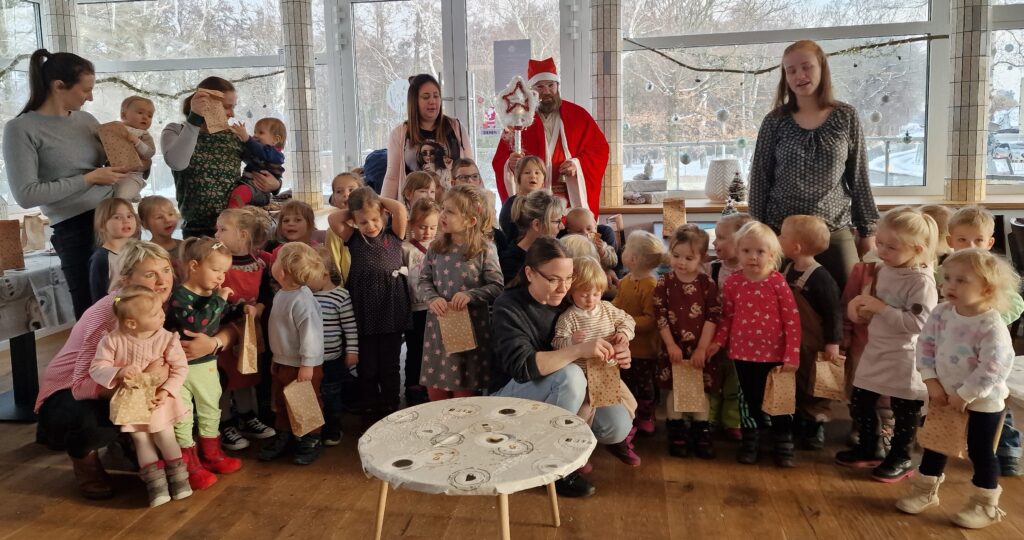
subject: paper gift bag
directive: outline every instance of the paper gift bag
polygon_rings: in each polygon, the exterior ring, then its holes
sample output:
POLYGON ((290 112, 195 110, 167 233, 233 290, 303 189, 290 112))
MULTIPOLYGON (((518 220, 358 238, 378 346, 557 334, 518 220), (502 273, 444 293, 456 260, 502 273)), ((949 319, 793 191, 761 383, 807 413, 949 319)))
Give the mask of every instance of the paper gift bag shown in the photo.
POLYGON ((325 421, 311 381, 295 381, 284 388, 283 392, 285 397, 287 411, 293 434, 297 436, 303 436, 324 425, 325 421))
POLYGON ((211 98, 209 106, 204 116, 207 130, 210 133, 217 133, 228 129, 228 119, 223 104, 222 100, 224 96, 222 92, 214 90, 204 89, 200 89, 196 91, 208 94, 211 98))
POLYGON ((144 373, 132 379, 125 380, 119 385, 111 399, 109 405, 111 422, 116 425, 136 425, 149 423, 152 415, 150 404, 154 398, 156 389, 159 383, 157 379, 161 375, 153 373, 144 373))
POLYGON ((128 138, 128 132, 126 126, 121 122, 115 121, 98 126, 97 132, 111 167, 124 167, 134 170, 141 170, 143 163, 134 145, 128 138))
POLYGON ((708 413, 708 403, 706 399, 703 370, 694 367, 689 362, 672 364, 672 383, 673 405, 675 411, 681 413, 708 413))
POLYGON ((35 214, 25 215, 23 218, 22 241, 21 241, 24 251, 33 251, 45 249, 46 242, 45 227, 44 221, 40 214, 35 214))
POLYGON ((823 352, 819 352, 816 359, 812 395, 816 397, 840 401, 846 399, 845 384, 845 356, 840 356, 836 362, 831 362, 823 352))
POLYGON ((254 374, 258 372, 258 344, 261 340, 256 327, 255 317, 253 315, 246 313, 245 318, 241 332, 241 339, 238 348, 238 369, 241 374, 254 374))
POLYGON ((663 203, 663 237, 671 237, 679 226, 687 222, 685 203, 685 199, 681 198, 666 198, 663 203))
POLYGON ((0 220, 0 274, 3 270, 24 268, 25 265, 21 242, 21 223, 17 220, 0 220))
POLYGON ((589 402, 594 408, 620 403, 619 391, 620 387, 620 376, 618 364, 614 362, 610 363, 600 357, 587 358, 587 367, 586 371, 588 387, 589 402))
POLYGON ((917 442, 922 447, 942 454, 949 457, 963 457, 963 452, 967 445, 967 428, 968 416, 966 412, 959 411, 949 406, 932 407, 928 413, 923 426, 917 433, 917 442))
POLYGON ((449 309, 444 316, 438 317, 442 340, 446 353, 451 354, 477 349, 474 333, 473 326, 468 309, 456 310, 449 309))
POLYGON ((795 372, 784 372, 781 365, 770 371, 766 382, 762 407, 763 412, 771 416, 794 414, 796 406, 796 389, 795 372))

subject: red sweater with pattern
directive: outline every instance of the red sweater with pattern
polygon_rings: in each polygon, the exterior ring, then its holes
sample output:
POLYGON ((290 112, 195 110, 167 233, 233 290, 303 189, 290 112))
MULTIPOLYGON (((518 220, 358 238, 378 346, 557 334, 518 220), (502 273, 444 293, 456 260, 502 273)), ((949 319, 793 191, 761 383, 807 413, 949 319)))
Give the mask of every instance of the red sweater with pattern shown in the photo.
POLYGON ((728 346, 728 354, 731 359, 758 362, 783 362, 795 366, 799 365, 801 330, 799 312, 791 290, 781 273, 774 271, 766 278, 756 282, 747 279, 742 272, 735 273, 726 280, 722 291, 723 313, 713 342, 724 348, 728 346))

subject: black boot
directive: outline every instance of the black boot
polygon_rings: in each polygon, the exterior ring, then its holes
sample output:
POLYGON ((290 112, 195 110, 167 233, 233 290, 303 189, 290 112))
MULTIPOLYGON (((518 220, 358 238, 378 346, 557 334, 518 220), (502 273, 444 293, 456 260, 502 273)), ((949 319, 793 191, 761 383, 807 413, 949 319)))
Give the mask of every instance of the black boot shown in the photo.
POLYGON ((891 448, 882 463, 873 469, 872 478, 885 483, 894 483, 912 475, 914 471, 911 459, 911 450, 916 437, 916 432, 921 420, 921 415, 919 411, 907 415, 906 421, 909 423, 901 430, 894 427, 894 433, 891 440, 891 448))
POLYGON ((738 463, 745 464, 756 464, 759 458, 759 434, 757 428, 742 428, 742 437, 736 458, 738 463))
POLYGON ((666 425, 668 433, 668 451, 671 456, 683 458, 688 457, 690 452, 685 421, 680 419, 678 420, 667 420, 666 425))
POLYGON ((795 467, 795 461, 793 435, 790 433, 773 435, 774 449, 774 461, 776 465, 781 468, 791 468, 795 467))
POLYGON ((690 431, 691 444, 693 445, 695 454, 702 459, 714 459, 715 453, 712 441, 712 437, 709 423, 706 421, 701 422, 694 422, 690 431))

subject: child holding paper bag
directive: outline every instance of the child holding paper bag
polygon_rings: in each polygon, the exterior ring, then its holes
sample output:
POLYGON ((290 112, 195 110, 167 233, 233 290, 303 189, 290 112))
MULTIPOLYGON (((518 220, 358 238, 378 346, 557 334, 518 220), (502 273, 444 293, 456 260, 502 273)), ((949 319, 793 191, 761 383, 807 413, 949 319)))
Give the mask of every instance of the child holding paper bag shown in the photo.
MULTIPOLYGON (((1019 280, 1005 261, 981 249, 967 249, 951 254, 943 264, 944 281, 943 293, 947 301, 933 310, 921 333, 917 350, 917 367, 927 387, 931 409, 948 408, 958 412, 967 410, 967 450, 974 469, 970 501, 951 520, 960 527, 977 529, 1000 521, 1006 514, 997 506, 1002 490, 998 483, 999 464, 993 447, 1007 407, 1005 401, 1009 393, 1006 383, 1014 358, 1011 336, 999 315, 1008 299, 1000 291, 1017 289, 1019 280)), ((945 477, 943 473, 948 457, 926 446, 919 468, 919 475, 912 478, 910 494, 897 502, 897 508, 906 513, 916 514, 939 504, 938 490, 945 477)), ((934 415, 929 415, 924 429, 928 431, 934 415)))
POLYGON ((670 456, 687 457, 691 449, 702 459, 712 459, 714 454, 703 380, 712 380, 715 370, 719 368, 707 353, 721 314, 718 288, 710 276, 701 272, 701 266, 709 245, 709 235, 697 226, 687 223, 677 228, 670 241, 671 272, 663 275, 659 280, 654 291, 654 304, 660 336, 665 345, 671 372, 677 372, 683 367, 703 374, 699 398, 704 400, 705 410, 692 413, 693 422, 687 435, 683 412, 675 409, 676 394, 683 389, 673 386, 666 404, 666 413, 670 456))

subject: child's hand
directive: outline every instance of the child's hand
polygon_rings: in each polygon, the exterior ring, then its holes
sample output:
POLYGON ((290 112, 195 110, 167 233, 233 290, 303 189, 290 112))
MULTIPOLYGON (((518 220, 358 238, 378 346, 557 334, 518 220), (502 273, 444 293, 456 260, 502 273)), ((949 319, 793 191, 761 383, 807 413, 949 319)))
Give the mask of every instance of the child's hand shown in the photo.
POLYGON ((297 376, 295 381, 302 382, 311 381, 313 377, 314 371, 314 367, 310 366, 303 366, 299 368, 297 376))
POLYGON ((448 302, 442 298, 437 298, 430 303, 428 307, 431 313, 432 313, 439 317, 445 315, 448 306, 448 302))
POLYGON ((684 361, 683 352, 681 348, 674 344, 666 346, 666 348, 670 362, 676 364, 683 363, 684 361))
POLYGON ((605 243, 601 237, 598 233, 593 233, 592 242, 599 254, 604 254, 604 249, 605 243))
POLYGON ((705 367, 707 356, 707 351, 698 347, 691 356, 690 361, 693 367, 698 369, 702 369, 705 367))
POLYGON ((854 299, 855 301, 859 300, 859 307, 858 311, 859 315, 864 316, 864 311, 872 315, 876 314, 888 307, 886 303, 873 296, 867 295, 861 295, 854 299))
POLYGON ((451 300, 448 304, 450 308, 457 310, 461 310, 465 308, 473 299, 467 293, 463 292, 458 292, 453 296, 451 300))
POLYGON ((233 124, 229 125, 229 129, 234 133, 239 140, 243 142, 248 142, 249 138, 245 124, 240 122, 233 124))
POLYGON ((135 145, 139 143, 139 138, 130 132, 127 132, 127 137, 128 141, 135 145))
POLYGON ((578 330, 573 332, 571 336, 572 344, 576 345, 582 343, 586 341, 586 334, 583 330, 578 330))
POLYGON ((227 301, 228 299, 234 292, 230 287, 221 287, 217 292, 218 296, 220 296, 223 300, 227 301))
POLYGON ((781 371, 786 373, 798 371, 797 370, 799 366, 797 365, 799 364, 783 363, 781 367, 781 371))
POLYGON ((721 345, 713 342, 709 346, 707 350, 707 356, 712 357, 716 355, 721 349, 721 345))
POLYGON ((610 342, 614 345, 624 345, 628 346, 630 341, 628 337, 622 333, 616 333, 611 337, 610 342))
POLYGON ((117 376, 123 380, 131 380, 139 376, 142 372, 138 366, 134 365, 131 365, 120 368, 117 376))
POLYGON ((930 406, 933 407, 946 406, 949 402, 948 397, 944 389, 937 379, 932 378, 924 381, 926 385, 928 392, 930 406))
POLYGON ((838 344, 827 344, 825 347, 824 352, 829 361, 834 363, 838 362, 840 354, 838 344))
POLYGON ((358 353, 346 353, 345 358, 345 363, 346 367, 352 367, 357 365, 359 360, 358 353))
POLYGON ((450 170, 451 169, 454 162, 454 161, 450 156, 446 155, 445 155, 443 159, 444 167, 450 170))
POLYGON ((167 391, 161 388, 157 390, 154 397, 150 403, 150 410, 154 410, 163 404, 169 395, 167 391))
POLYGON ((956 391, 952 393, 947 395, 947 399, 948 405, 956 410, 956 411, 961 412, 965 410, 968 404, 963 398, 962 399, 956 391))
POLYGON ((243 311, 247 316, 251 316, 255 318, 259 316, 259 309, 254 305, 246 305, 243 307, 243 311))
POLYGON ((576 346, 579 348, 576 354, 576 358, 590 358, 595 357, 607 360, 615 357, 615 349, 610 343, 602 339, 594 340, 582 343, 576 346))
POLYGON ((606 275, 608 279, 609 286, 618 286, 619 282, 619 279, 616 273, 611 269, 606 270, 606 275))

